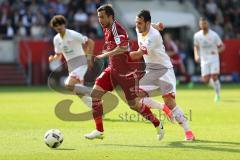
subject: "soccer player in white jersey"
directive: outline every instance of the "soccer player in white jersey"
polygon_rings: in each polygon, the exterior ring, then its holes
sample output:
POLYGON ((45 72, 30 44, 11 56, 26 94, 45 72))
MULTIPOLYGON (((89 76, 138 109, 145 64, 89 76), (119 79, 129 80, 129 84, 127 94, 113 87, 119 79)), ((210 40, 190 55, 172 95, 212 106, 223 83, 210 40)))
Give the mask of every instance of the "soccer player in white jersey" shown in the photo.
POLYGON ((143 78, 139 82, 140 88, 146 91, 150 89, 156 89, 161 91, 163 100, 165 104, 162 104, 158 102, 153 102, 150 98, 146 97, 142 98, 140 103, 147 105, 152 107, 152 106, 161 108, 163 105, 167 105, 171 109, 174 116, 176 120, 183 128, 185 132, 185 139, 190 141, 196 139, 193 133, 190 129, 187 120, 184 116, 184 114, 180 108, 176 104, 175 98, 176 90, 176 80, 172 64, 169 57, 165 51, 165 46, 164 48, 162 37, 158 30, 152 27, 151 22, 151 17, 150 12, 146 10, 141 10, 136 18, 136 29, 138 40, 139 49, 136 51, 131 51, 130 55, 132 59, 137 59, 143 56, 146 63, 146 73, 143 78))
POLYGON ((215 101, 216 102, 220 100, 220 88, 221 88, 219 79, 218 78, 219 73, 220 75, 220 70, 219 53, 221 53, 224 49, 225 48, 223 43, 219 36, 218 37, 217 33, 210 29, 209 28, 208 22, 205 18, 201 17, 199 21, 199 25, 201 30, 194 34, 194 52, 195 60, 196 62, 200 62, 201 68, 201 75, 205 83, 209 83, 214 89, 216 94, 214 99, 215 101))
POLYGON ((49 61, 51 62, 55 60, 59 60, 63 57, 64 57, 67 63, 68 67, 69 75, 65 82, 65 87, 75 92, 75 93, 84 95, 85 92, 89 92, 87 87, 83 86, 84 78, 84 76, 89 66, 90 70, 93 66, 91 59, 90 59, 93 52, 94 46, 94 41, 87 37, 73 30, 68 29, 66 28, 67 22, 64 16, 60 15, 56 15, 51 19, 50 23, 51 27, 58 33, 55 36, 53 41, 54 45, 55 55, 53 55, 49 56, 49 61), (86 47, 85 46, 83 50, 83 45, 87 46, 86 47))

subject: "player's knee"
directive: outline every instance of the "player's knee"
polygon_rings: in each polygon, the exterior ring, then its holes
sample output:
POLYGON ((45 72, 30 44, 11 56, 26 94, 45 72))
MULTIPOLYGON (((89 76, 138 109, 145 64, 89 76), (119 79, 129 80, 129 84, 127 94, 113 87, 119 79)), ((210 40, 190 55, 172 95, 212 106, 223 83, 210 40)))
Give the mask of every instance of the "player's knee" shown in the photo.
POLYGON ((104 94, 103 92, 102 94, 102 92, 95 89, 93 89, 90 95, 93 99, 101 99, 104 94))
POLYGON ((175 99, 168 97, 169 98, 164 98, 164 101, 167 106, 171 109, 173 109, 176 105, 175 99))
POLYGON ((217 81, 218 80, 218 76, 217 75, 214 75, 210 77, 214 80, 212 81, 217 81))
POLYGON ((135 100, 130 100, 129 99, 128 104, 130 108, 131 109, 135 111, 138 111, 139 109, 139 107, 135 100))
POLYGON ((204 83, 208 83, 210 79, 210 77, 208 76, 204 76, 202 79, 204 83))
POLYGON ((74 86, 67 83, 64 84, 64 85, 66 89, 71 90, 73 90, 74 86))

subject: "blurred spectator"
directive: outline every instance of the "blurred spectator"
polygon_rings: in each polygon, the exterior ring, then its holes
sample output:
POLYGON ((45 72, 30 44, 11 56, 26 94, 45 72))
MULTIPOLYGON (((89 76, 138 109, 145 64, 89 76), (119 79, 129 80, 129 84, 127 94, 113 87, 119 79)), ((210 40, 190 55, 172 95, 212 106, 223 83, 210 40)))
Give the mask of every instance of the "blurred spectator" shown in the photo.
POLYGON ((196 8, 202 16, 206 16, 208 19, 214 30, 224 39, 224 38, 231 39, 238 38, 240 33, 239 29, 240 23, 240 0, 192 0, 192 1, 196 8))
POLYGON ((6 33, 6 38, 13 38, 15 34, 14 28, 12 26, 11 20, 8 20, 7 24, 6 33))
POLYGON ((4 0, 0 2, 0 38, 10 38, 16 35, 21 37, 26 38, 30 36, 34 38, 51 38, 54 31, 50 29, 48 25, 50 20, 53 16, 57 14, 61 14, 67 17, 69 23, 68 27, 74 30, 80 31, 85 34, 92 38, 98 38, 102 37, 102 30, 98 22, 96 11, 97 8, 105 2, 105 0, 4 0))
POLYGON ((224 36, 224 31, 222 27, 223 26, 219 26, 221 25, 216 21, 215 22, 211 27, 213 31, 214 30, 222 39, 224 36))
POLYGON ((190 82, 190 77, 186 70, 185 66, 184 65, 183 60, 180 54, 179 53, 178 46, 176 44, 172 39, 171 35, 169 33, 165 33, 163 37, 164 39, 164 43, 165 49, 170 58, 175 70, 181 71, 180 72, 183 76, 184 74, 185 80, 185 82, 190 82))
POLYGON ((213 1, 215 0, 208 0, 208 2, 206 4, 206 14, 210 21, 213 22, 216 20, 216 16, 218 8, 215 2, 213 1))

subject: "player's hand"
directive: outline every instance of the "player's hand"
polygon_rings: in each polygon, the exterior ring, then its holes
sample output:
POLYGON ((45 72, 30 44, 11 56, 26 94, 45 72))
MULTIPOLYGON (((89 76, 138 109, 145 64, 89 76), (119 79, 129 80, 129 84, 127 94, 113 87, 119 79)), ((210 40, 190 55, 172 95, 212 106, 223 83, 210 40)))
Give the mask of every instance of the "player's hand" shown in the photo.
POLYGON ((54 56, 52 55, 50 55, 48 59, 49 59, 49 62, 52 62, 54 60, 54 56))
POLYGON ((163 31, 164 29, 165 28, 163 23, 162 22, 158 22, 157 24, 158 28, 159 31, 163 31))
POLYGON ((99 59, 107 57, 107 54, 103 53, 104 54, 97 55, 96 58, 100 58, 99 59))

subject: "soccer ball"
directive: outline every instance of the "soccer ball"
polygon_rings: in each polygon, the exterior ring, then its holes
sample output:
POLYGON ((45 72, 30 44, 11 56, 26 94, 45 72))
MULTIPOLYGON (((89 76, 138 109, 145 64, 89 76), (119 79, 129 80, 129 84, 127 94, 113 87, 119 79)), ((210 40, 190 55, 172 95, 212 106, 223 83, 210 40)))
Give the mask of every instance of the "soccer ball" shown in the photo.
POLYGON ((60 146, 63 141, 63 134, 59 131, 61 130, 55 129, 51 129, 47 131, 44 136, 44 141, 47 146, 51 148, 56 148, 60 146))

